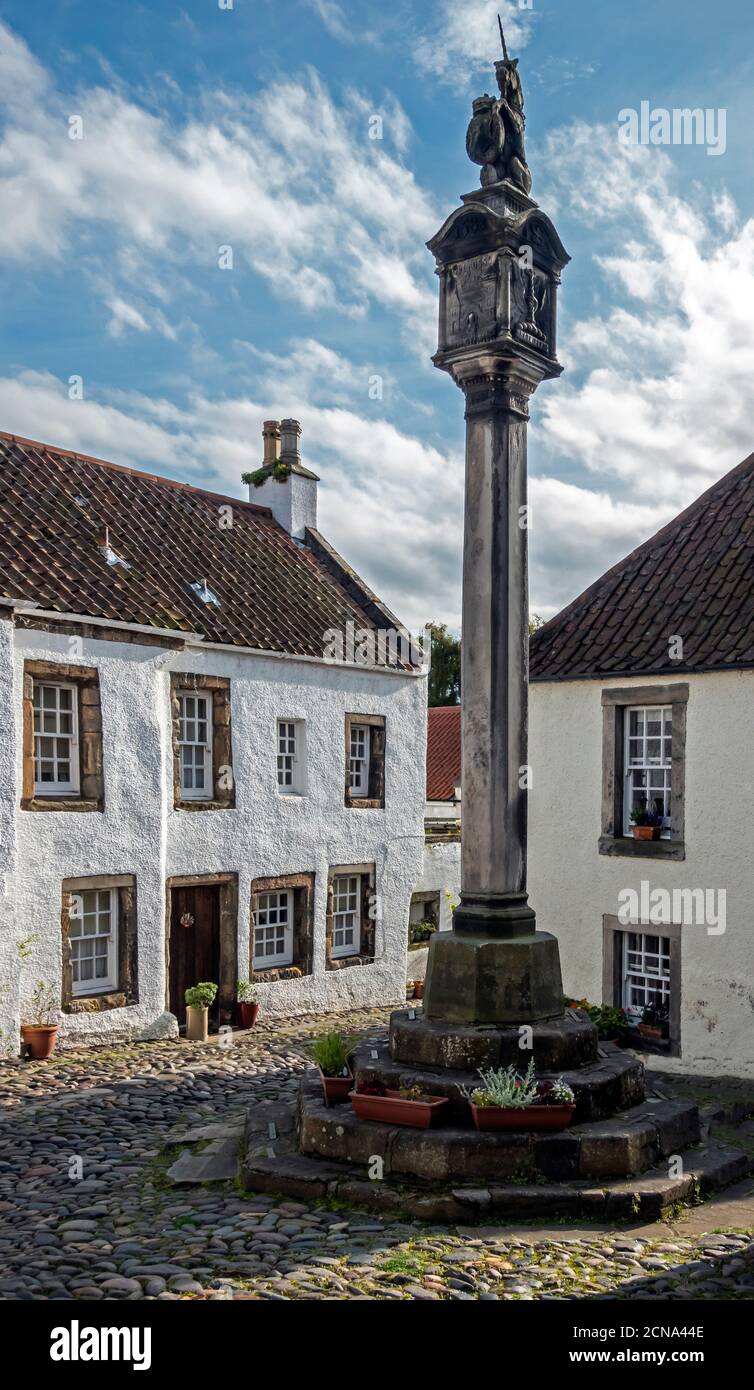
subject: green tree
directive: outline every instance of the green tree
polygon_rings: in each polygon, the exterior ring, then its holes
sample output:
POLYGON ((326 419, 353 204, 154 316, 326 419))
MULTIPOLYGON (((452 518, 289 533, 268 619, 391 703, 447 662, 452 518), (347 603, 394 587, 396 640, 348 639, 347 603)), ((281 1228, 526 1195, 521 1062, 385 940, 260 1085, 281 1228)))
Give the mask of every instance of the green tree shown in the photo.
POLYGON ((541 628, 544 626, 547 620, 539 614, 531 613, 529 619, 529 635, 530 637, 541 628))
POLYGON ((460 703, 461 689, 461 640, 449 631, 445 624, 428 623, 431 636, 431 666, 428 685, 428 703, 430 707, 456 705, 460 703))

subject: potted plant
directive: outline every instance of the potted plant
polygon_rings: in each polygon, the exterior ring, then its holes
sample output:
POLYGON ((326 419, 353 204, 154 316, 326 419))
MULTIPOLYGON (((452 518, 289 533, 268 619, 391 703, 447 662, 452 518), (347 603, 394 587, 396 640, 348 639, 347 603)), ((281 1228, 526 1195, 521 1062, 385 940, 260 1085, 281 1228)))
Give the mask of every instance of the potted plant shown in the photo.
POLYGON ((409 1000, 413 998, 415 991, 415 986, 416 982, 413 980, 407 980, 406 985, 406 999, 409 1000))
POLYGON ((352 1106, 358 1118, 395 1125, 422 1128, 429 1128, 438 1121, 449 1102, 447 1097, 440 1097, 425 1093, 419 1085, 391 1090, 378 1081, 361 1083, 350 1094, 352 1106))
POLYGON ((258 1014, 259 1008, 256 987, 252 982, 242 980, 237 982, 237 996, 239 1025, 241 1029, 249 1029, 254 1027, 258 1014))
POLYGON ((639 1034, 647 1040, 660 1041, 669 1037, 669 1006, 660 999, 650 1005, 644 1008, 638 1028, 639 1034))
POLYGON ((356 1041, 347 1042, 339 1031, 333 1031, 316 1038, 311 1047, 311 1054, 319 1069, 325 1099, 327 1106, 347 1100, 353 1087, 353 1075, 349 1065, 349 1058, 356 1041))
POLYGON ((464 1088, 463 1094, 469 1102, 475 1126, 479 1131, 494 1130, 562 1130, 570 1124, 575 1109, 574 1094, 570 1086, 561 1078, 555 1081, 537 1081, 533 1057, 524 1075, 519 1074, 512 1065, 505 1069, 478 1071, 484 1085, 470 1092, 464 1088))
POLYGON ((414 982, 414 999, 422 1000, 424 996, 425 986, 425 979, 421 979, 414 982))
POLYGON ((21 1034, 23 1042, 29 1047, 32 1060, 43 1060, 52 1056, 56 1043, 60 1024, 52 1021, 54 1014, 58 1012, 59 1006, 56 990, 42 982, 38 981, 32 994, 30 1011, 33 1022, 21 1024, 21 1034))
POLYGON ((194 1041, 206 1042, 208 1038, 208 1012, 216 997, 218 990, 217 984, 210 982, 201 982, 185 991, 185 1000, 187 1008, 186 1039, 194 1041))
POLYGON ((659 840, 663 822, 663 818, 661 814, 644 806, 636 805, 630 812, 633 837, 639 840, 659 840))
POLYGON ((597 1029, 598 1039, 606 1041, 613 1041, 624 1046, 628 1040, 630 1024, 624 1009, 613 1005, 605 1004, 598 1005, 590 1003, 585 997, 579 1000, 565 1000, 565 1007, 586 1012, 597 1029))

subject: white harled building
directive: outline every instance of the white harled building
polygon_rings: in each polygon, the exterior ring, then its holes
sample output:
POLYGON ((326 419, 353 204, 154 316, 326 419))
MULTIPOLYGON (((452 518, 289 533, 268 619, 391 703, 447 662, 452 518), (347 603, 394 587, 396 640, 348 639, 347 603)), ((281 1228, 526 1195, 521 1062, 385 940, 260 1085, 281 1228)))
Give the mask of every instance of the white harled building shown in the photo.
POLYGON ((0 1023, 5 1051, 16 1051, 19 1021, 30 1021, 30 996, 38 979, 51 986, 61 1010, 61 1040, 169 1036, 183 1022, 185 987, 207 979, 220 985, 215 1023, 233 1022, 237 980, 254 979, 263 1010, 286 1014, 401 1002, 404 997, 408 913, 423 857, 426 676, 394 617, 317 531, 316 476, 301 463, 297 421, 266 424, 264 466, 252 474, 246 502, 6 434, 0 435, 0 832, 0 1023))

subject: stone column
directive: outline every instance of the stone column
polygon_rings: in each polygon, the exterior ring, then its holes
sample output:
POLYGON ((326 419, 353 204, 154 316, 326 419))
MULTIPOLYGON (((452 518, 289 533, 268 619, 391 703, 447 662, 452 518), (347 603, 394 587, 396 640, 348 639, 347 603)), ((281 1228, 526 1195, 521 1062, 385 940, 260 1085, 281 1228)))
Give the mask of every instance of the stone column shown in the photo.
POLYGON ((482 360, 473 366, 465 364, 459 383, 465 392, 467 429, 462 633, 462 702, 463 784, 462 904, 455 916, 455 930, 485 926, 497 933, 524 934, 533 930, 534 917, 526 898, 528 586, 527 545, 527 441, 528 395, 537 383, 494 373, 494 364, 482 360))
POLYGON ((557 941, 552 935, 537 932, 535 914, 527 899, 528 564, 527 467, 528 398, 544 375, 523 361, 511 365, 483 353, 450 369, 466 397, 466 478, 463 579, 462 653, 462 892, 451 932, 436 936, 432 942, 424 1005, 427 1017, 478 1024, 534 1021, 561 1013, 562 988, 557 941))

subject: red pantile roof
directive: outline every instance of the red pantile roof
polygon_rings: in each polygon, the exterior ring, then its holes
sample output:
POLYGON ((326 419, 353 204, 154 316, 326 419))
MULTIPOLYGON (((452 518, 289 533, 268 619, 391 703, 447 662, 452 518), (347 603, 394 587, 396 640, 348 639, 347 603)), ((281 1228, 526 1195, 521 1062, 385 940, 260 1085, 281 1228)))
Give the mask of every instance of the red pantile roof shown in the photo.
POLYGON ((35 603, 39 608, 203 635, 206 641, 290 654, 322 657, 327 629, 344 629, 348 621, 360 628, 400 625, 315 531, 307 533, 307 545, 294 541, 264 507, 93 458, 0 432, 0 596, 35 603), (194 581, 205 581, 220 603, 207 605, 190 590, 194 581), (107 564, 101 546, 105 526, 111 548, 129 567, 107 564))
POLYGON ((428 708, 427 758, 427 801, 451 801, 455 799, 455 789, 461 785, 461 706, 428 708))
POLYGON ((530 641, 530 680, 537 681, 722 670, 754 666, 754 457, 753 453, 651 538, 606 573, 536 633, 530 641), (682 660, 670 660, 671 637, 683 639, 682 660))

